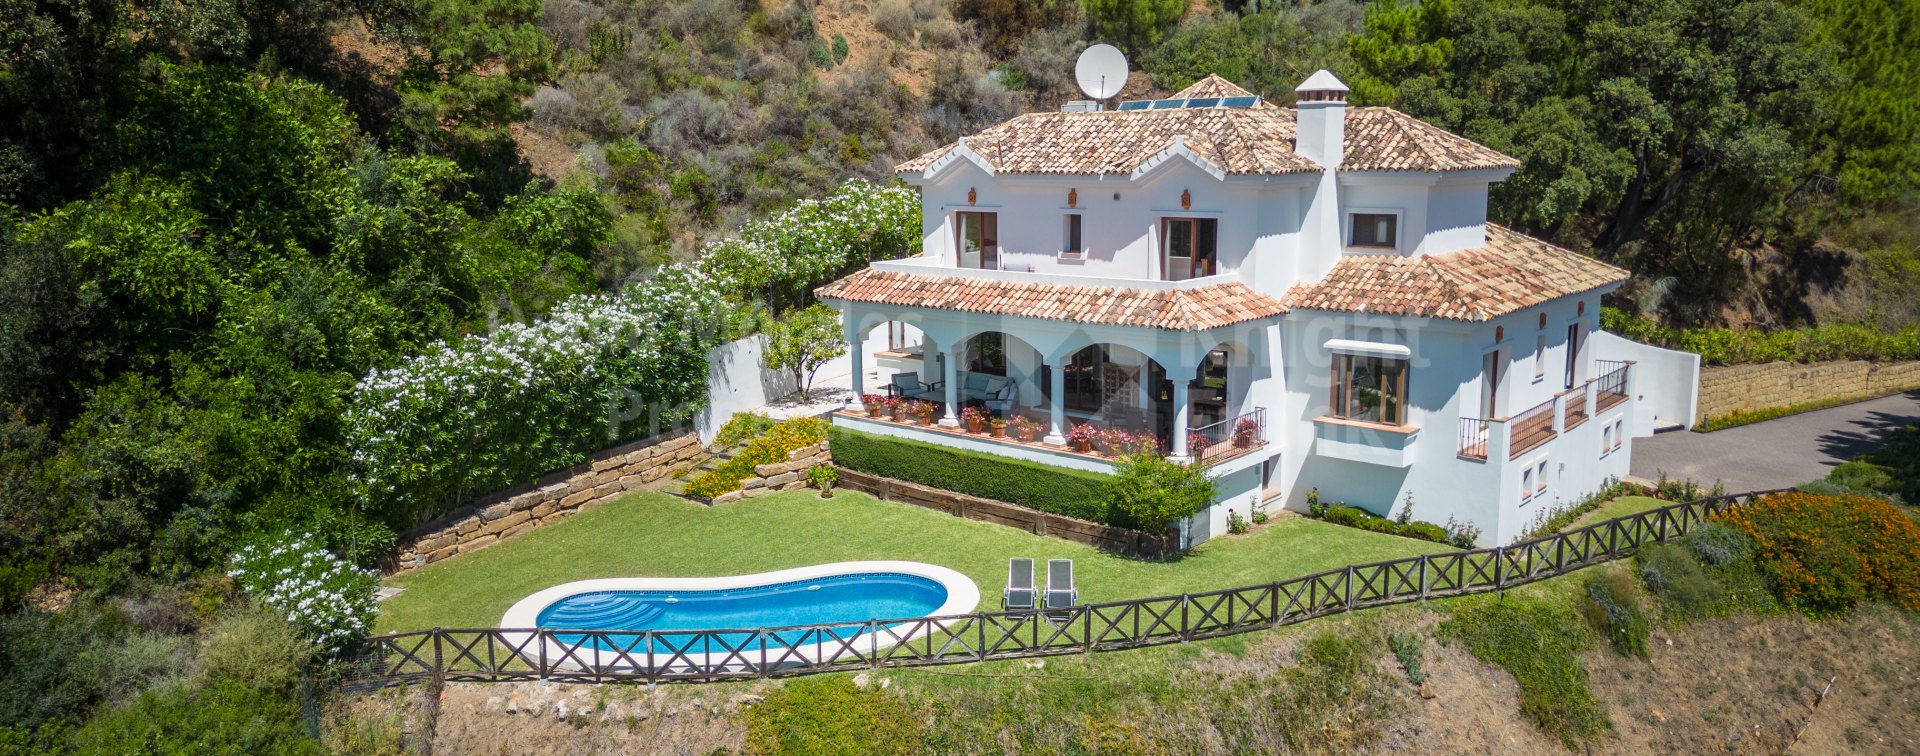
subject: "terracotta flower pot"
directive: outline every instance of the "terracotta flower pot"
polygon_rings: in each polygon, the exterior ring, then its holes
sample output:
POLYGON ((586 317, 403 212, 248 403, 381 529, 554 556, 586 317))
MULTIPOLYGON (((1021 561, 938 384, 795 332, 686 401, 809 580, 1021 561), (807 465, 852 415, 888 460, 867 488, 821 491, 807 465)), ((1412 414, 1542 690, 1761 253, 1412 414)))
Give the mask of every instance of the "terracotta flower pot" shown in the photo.
POLYGON ((998 425, 996 426, 990 426, 991 437, 1006 438, 1006 429, 1005 425, 998 425))
POLYGON ((1075 443, 1075 449, 1081 453, 1091 453, 1093 445, 1091 441, 1080 441, 1075 443))
POLYGON ((891 410, 891 419, 896 422, 908 422, 908 416, 904 409, 896 407, 891 410))
POLYGON ((1031 428, 1024 428, 1018 432, 1018 439, 1023 442, 1030 443, 1035 440, 1035 430, 1031 428))
POLYGON ((879 405, 870 405, 866 407, 869 417, 878 418, 882 416, 885 408, 879 405))
POLYGON ((966 421, 966 426, 969 433, 977 434, 983 432, 984 422, 977 418, 971 418, 966 421))
POLYGON ((926 412, 920 413, 916 416, 919 425, 926 426, 930 426, 932 423, 933 413, 930 411, 926 412))
POLYGON ((1251 447, 1251 439, 1243 436, 1235 436, 1233 439, 1233 447, 1243 449, 1251 447))

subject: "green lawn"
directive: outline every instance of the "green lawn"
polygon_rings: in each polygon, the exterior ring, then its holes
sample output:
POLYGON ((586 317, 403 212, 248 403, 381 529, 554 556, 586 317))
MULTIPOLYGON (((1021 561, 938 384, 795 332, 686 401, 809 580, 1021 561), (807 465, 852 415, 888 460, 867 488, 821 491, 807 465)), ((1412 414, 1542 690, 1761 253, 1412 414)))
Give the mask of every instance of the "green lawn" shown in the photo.
POLYGON ((982 590, 982 609, 997 610, 1008 557, 1074 558, 1082 601, 1097 602, 1262 583, 1339 566, 1448 550, 1446 546, 1296 518, 1278 522, 1251 535, 1216 540, 1175 561, 1155 562, 1124 559, 1086 546, 845 491, 826 501, 807 490, 705 508, 661 493, 638 493, 475 553, 450 559, 384 582, 405 592, 380 604, 377 632, 446 627, 492 627, 511 604, 533 592, 564 582, 593 578, 633 576, 711 576, 759 572, 838 561, 881 559, 916 560, 949 567, 972 577, 982 590))
POLYGON ((1626 496, 1613 500, 1582 516, 1562 530, 1572 530, 1605 520, 1631 515, 1669 505, 1675 502, 1643 496, 1626 496))

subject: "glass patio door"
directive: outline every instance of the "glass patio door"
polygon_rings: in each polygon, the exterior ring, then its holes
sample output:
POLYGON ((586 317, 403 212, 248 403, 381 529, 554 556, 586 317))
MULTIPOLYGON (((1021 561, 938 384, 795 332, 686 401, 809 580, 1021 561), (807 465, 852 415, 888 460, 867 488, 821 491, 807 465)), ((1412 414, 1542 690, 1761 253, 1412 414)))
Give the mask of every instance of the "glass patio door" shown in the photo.
POLYGON ((1217 221, 1213 219, 1169 218, 1163 222, 1162 234, 1164 251, 1163 270, 1164 280, 1179 280, 1214 275, 1217 271, 1217 221))
POLYGON ((997 239, 997 214, 989 212, 957 212, 955 216, 959 268, 1000 269, 997 239))

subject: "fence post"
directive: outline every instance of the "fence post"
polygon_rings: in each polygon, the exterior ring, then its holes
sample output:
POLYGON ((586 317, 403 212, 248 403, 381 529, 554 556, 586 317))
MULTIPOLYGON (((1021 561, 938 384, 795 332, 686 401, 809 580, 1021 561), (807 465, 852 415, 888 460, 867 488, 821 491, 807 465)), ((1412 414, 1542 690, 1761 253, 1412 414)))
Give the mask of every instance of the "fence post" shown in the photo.
POLYGON ((1084 619, 1083 641, 1084 643, 1084 653, 1090 654, 1094 649, 1094 632, 1092 626, 1092 612, 1090 608, 1083 606, 1081 614, 1084 619))
POLYGON ((443 630, 437 626, 430 632, 434 642, 434 659, 433 672, 436 676, 444 674, 444 666, 442 652, 442 636, 443 630))
POLYGON ((1355 573, 1353 565, 1350 564, 1345 567, 1345 580, 1346 608, 1349 612, 1354 608, 1356 599, 1356 594, 1354 586, 1355 573))
POLYGON ((1428 555, 1423 554, 1419 556, 1419 598, 1423 601, 1427 599, 1430 588, 1429 583, 1428 569, 1430 559, 1428 555))
POLYGON ((1494 565, 1494 588, 1503 590, 1505 585, 1504 554, 1504 547, 1497 547, 1490 552, 1493 557, 1494 565))
POLYGON ((1180 597, 1181 608, 1180 635, 1182 644, 1190 641, 1191 633, 1189 615, 1190 595, 1183 593, 1180 597))

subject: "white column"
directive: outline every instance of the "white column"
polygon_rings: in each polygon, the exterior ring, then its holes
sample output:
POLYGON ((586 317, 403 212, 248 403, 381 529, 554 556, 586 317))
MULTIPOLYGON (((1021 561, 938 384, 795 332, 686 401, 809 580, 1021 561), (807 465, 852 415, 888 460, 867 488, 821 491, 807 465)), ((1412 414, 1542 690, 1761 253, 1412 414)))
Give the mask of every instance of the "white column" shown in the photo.
MULTIPOLYGON (((1064 364, 1051 364, 1050 367, 1051 399, 1049 403, 1050 417, 1050 430, 1043 440, 1047 445, 1063 446, 1067 443, 1064 434, 1064 417, 1065 391, 1064 364)), ((1055 359, 1055 363, 1063 362, 1055 359)))
POLYGON ((957 366, 958 362, 957 355, 949 349, 945 354, 943 374, 945 401, 945 414, 938 424, 947 427, 955 427, 959 426, 957 402, 958 392, 957 366))
POLYGON ((861 396, 865 393, 864 384, 864 336, 855 326, 852 314, 850 312, 843 315, 843 337, 849 346, 851 396, 848 397, 847 407, 861 407, 861 396))
MULTIPOLYGON (((1189 381, 1176 378, 1173 381, 1173 400, 1174 416, 1171 460, 1186 461, 1190 459, 1187 436, 1190 412, 1189 399, 1189 381)), ((1193 371, 1188 371, 1189 377, 1193 371)))

